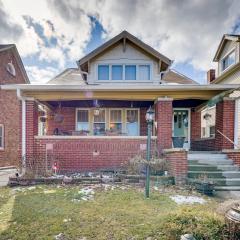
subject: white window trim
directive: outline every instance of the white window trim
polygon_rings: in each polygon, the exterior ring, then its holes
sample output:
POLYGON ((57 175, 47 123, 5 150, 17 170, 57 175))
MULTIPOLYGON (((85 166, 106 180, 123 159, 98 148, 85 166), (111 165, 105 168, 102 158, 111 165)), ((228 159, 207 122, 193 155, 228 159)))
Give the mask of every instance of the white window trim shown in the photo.
POLYGON ((140 123, 141 125, 140 120, 140 108, 125 108, 125 129, 127 134, 127 122, 128 124, 127 117, 127 111, 130 110, 137 110, 138 112, 138 136, 140 136, 140 123))
POLYGON ((0 126, 2 129, 2 137, 1 135, 2 139, 2 146, 0 146, 0 150, 4 150, 4 125, 2 124, 0 124, 0 126))
POLYGON ((236 48, 235 47, 229 51, 221 58, 220 63, 220 67, 221 73, 222 73, 226 72, 229 68, 236 64, 236 48), (223 60, 227 57, 232 53, 234 52, 235 54, 235 62, 234 63, 230 65, 226 68, 223 70, 222 69, 223 60))
POLYGON ((103 122, 95 122, 94 119, 94 112, 91 114, 93 114, 92 121, 92 133, 94 136, 94 124, 97 123, 104 123, 105 125, 105 132, 107 128, 107 113, 106 108, 99 108, 100 110, 104 110, 105 112, 105 121, 103 122))
POLYGON ((78 121, 78 112, 79 110, 83 110, 88 111, 88 131, 90 131, 90 123, 91 125, 90 118, 90 108, 76 108, 75 113, 75 130, 78 131, 77 127, 78 121))
POLYGON ((134 63, 136 62, 121 63, 123 62, 110 63, 103 61, 105 62, 100 62, 96 64, 96 82, 107 83, 131 83, 144 82, 149 83, 154 81, 153 78, 153 63, 151 62, 142 62, 134 63), (112 66, 115 65, 122 65, 123 67, 123 79, 121 80, 112 80, 112 66), (150 67, 150 79, 148 80, 140 80, 139 77, 139 65, 149 65, 150 67), (128 65, 135 65, 136 67, 136 80, 126 80, 125 77, 125 66, 128 65), (98 67, 102 65, 108 65, 109 67, 109 80, 99 80, 98 77, 98 67))
POLYGON ((121 132, 123 132, 124 126, 123 128, 124 123, 123 114, 124 108, 109 108, 109 120, 108 118, 109 122, 108 120, 109 124, 109 131, 110 129, 110 124, 113 123, 121 123, 121 132), (112 122, 111 119, 111 111, 113 110, 121 110, 121 122, 112 122))

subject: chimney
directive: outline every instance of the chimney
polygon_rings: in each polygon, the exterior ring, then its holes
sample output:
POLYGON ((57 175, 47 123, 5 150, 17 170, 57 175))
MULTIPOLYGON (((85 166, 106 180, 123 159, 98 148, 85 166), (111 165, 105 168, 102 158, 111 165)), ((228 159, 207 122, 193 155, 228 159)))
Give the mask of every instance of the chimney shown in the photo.
POLYGON ((214 79, 215 81, 215 69, 210 69, 207 73, 207 83, 209 83, 210 84, 214 79))

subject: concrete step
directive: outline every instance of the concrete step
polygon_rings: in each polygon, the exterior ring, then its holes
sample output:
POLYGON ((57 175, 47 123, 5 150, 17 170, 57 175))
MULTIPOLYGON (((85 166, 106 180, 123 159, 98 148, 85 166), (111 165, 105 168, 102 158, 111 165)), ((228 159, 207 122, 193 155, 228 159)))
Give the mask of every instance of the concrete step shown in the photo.
POLYGON ((211 160, 209 161, 214 160, 224 160, 228 159, 228 156, 225 154, 205 154, 199 153, 201 154, 197 154, 193 153, 195 154, 188 154, 188 160, 211 160))
POLYGON ((205 164, 199 164, 195 163, 197 164, 189 164, 188 166, 188 170, 191 171, 213 171, 217 170, 228 171, 238 171, 239 169, 240 168, 236 165, 217 165, 217 166, 205 164))
POLYGON ((227 178, 225 179, 232 178, 240 178, 240 172, 238 171, 226 171, 219 170, 215 171, 188 171, 188 177, 193 178, 197 178, 202 176, 203 175, 204 175, 210 178, 227 178))
POLYGON ((214 190, 215 189, 217 191, 240 191, 240 186, 215 186, 214 190))
POLYGON ((227 160, 214 160, 216 159, 209 161, 210 160, 205 160, 199 159, 197 160, 188 160, 188 163, 191 165, 195 164, 198 163, 196 164, 215 165, 232 165, 233 163, 233 161, 231 160, 225 159, 227 160))
MULTIPOLYGON (((240 178, 227 179, 225 178, 208 178, 208 181, 212 182, 217 186, 240 186, 240 178)), ((192 178, 188 178, 189 183, 194 183, 197 179, 192 178)))

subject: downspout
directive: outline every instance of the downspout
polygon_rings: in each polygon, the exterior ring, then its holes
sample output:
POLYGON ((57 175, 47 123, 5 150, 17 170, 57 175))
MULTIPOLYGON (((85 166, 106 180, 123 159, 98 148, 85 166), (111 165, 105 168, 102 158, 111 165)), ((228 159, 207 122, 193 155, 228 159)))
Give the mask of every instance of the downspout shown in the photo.
POLYGON ((22 131, 21 142, 22 140, 21 150, 22 168, 22 172, 24 175, 26 168, 26 98, 21 95, 21 90, 19 89, 17 89, 17 96, 20 101, 21 99, 22 111, 21 109, 22 115, 22 125, 21 127, 22 131))

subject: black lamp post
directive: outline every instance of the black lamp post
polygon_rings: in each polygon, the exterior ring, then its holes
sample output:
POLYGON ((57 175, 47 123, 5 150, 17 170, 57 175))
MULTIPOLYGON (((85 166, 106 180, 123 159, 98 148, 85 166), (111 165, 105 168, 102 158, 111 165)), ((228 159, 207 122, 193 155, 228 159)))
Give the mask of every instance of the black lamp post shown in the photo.
POLYGON ((150 184, 150 167, 149 163, 151 156, 151 141, 152 127, 155 115, 155 114, 154 110, 150 106, 146 113, 147 129, 148 129, 147 134, 147 146, 146 159, 148 163, 147 162, 146 171, 146 176, 145 193, 145 197, 148 198, 149 198, 150 184))

